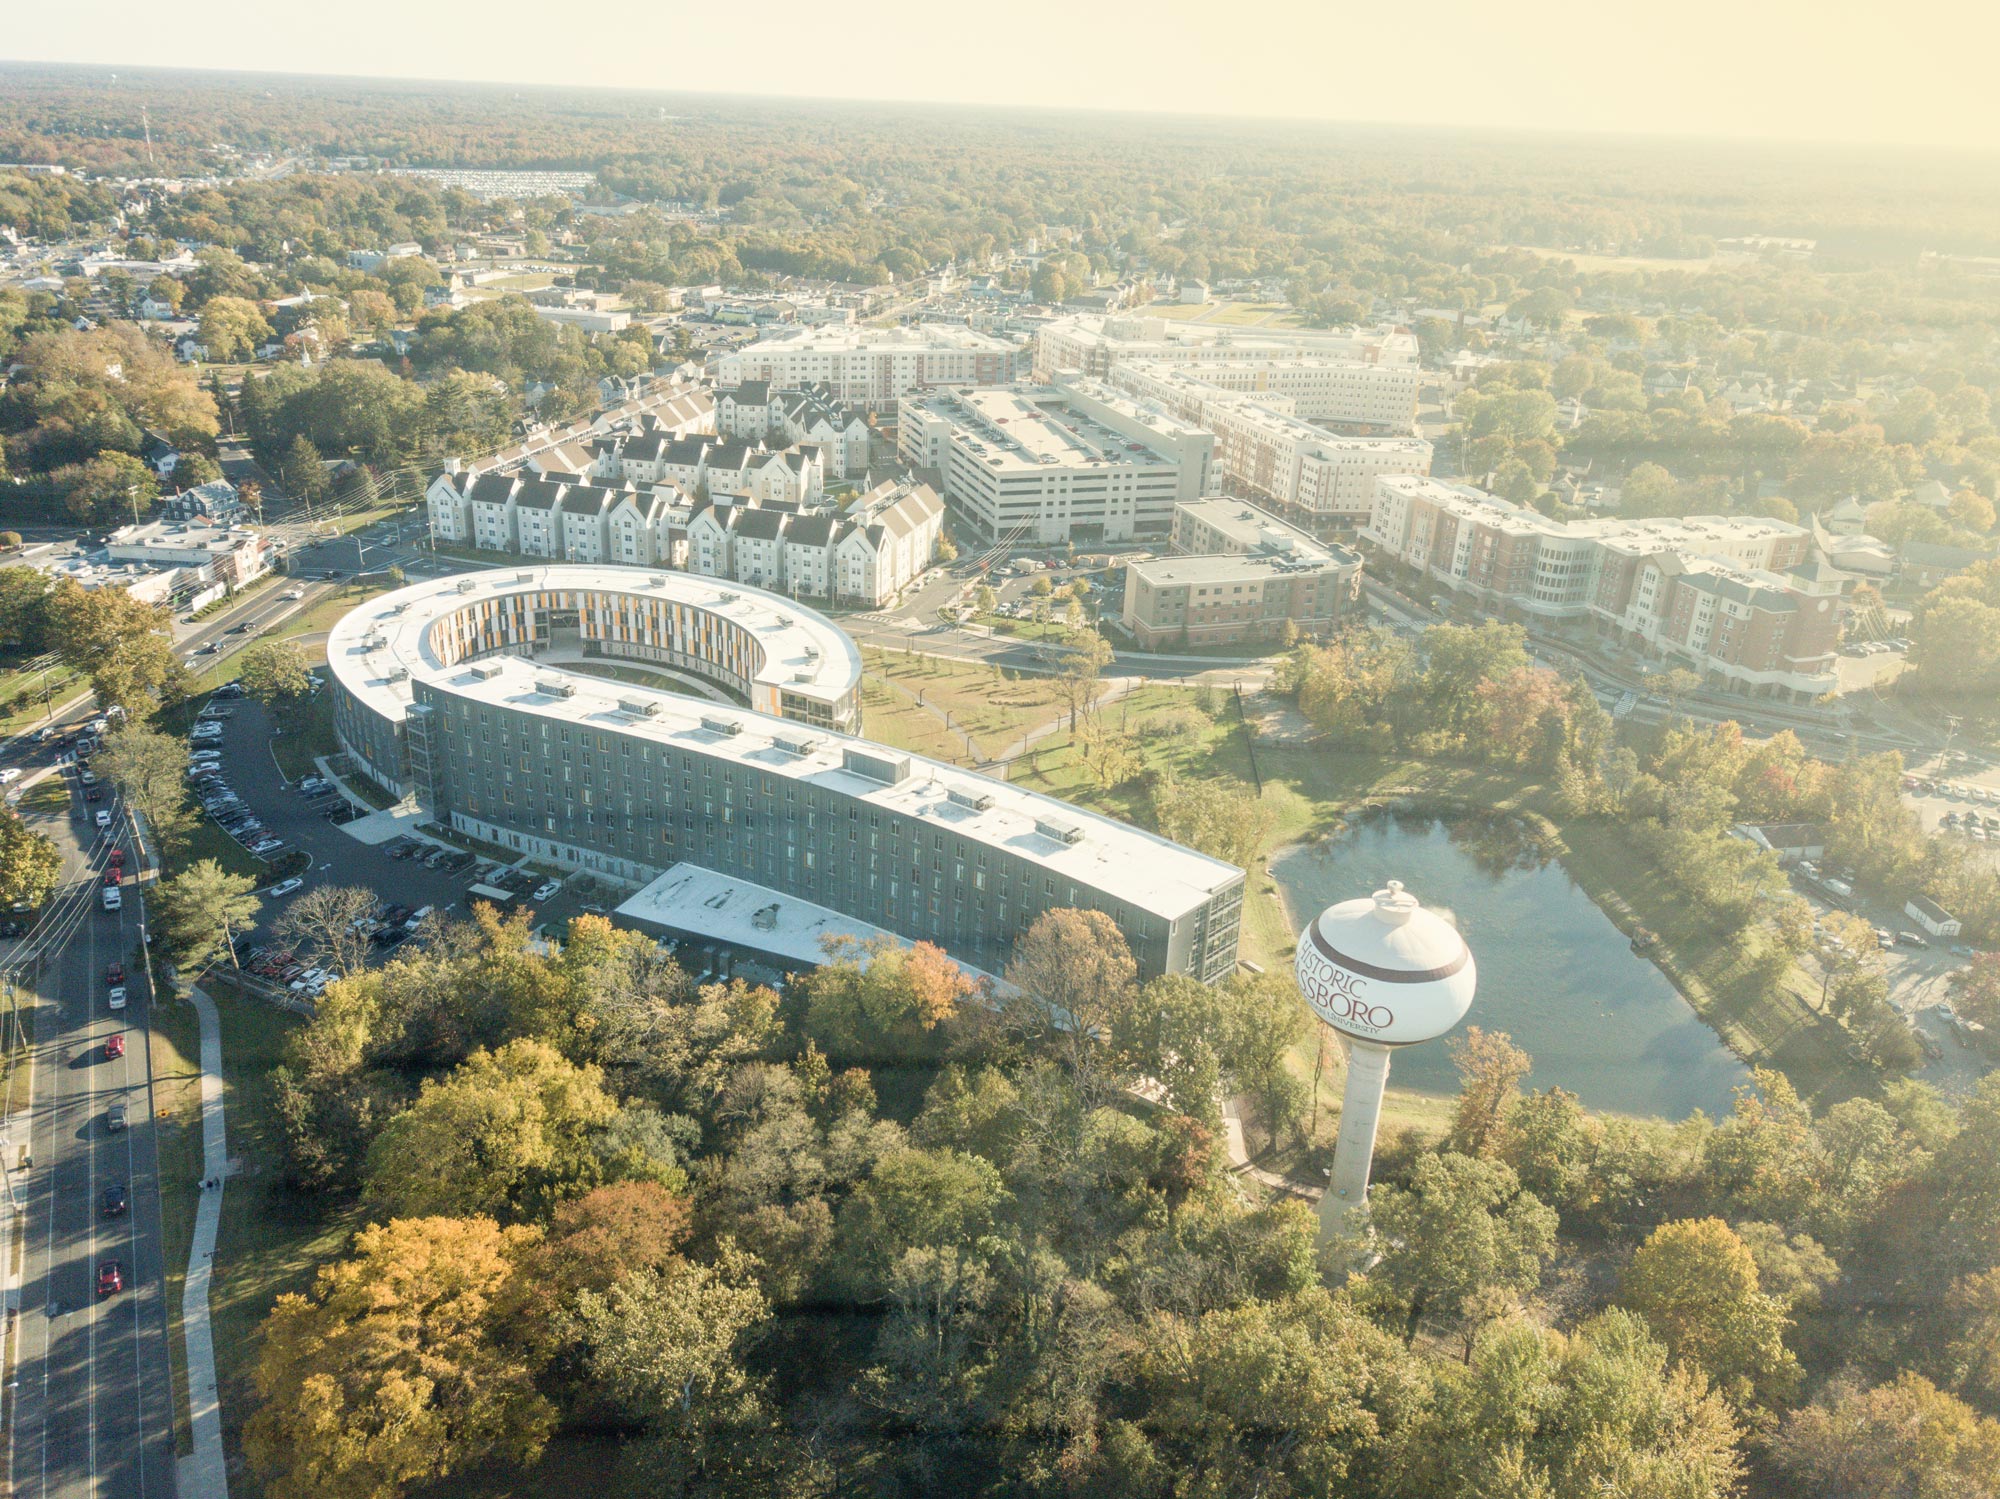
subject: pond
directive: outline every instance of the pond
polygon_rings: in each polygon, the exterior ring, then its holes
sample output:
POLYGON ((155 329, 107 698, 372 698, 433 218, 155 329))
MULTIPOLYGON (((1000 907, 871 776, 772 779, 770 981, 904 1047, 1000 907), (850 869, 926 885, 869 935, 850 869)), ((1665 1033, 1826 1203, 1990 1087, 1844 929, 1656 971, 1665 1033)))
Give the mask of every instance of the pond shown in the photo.
MULTIPOLYGON (((1329 904, 1369 894, 1393 878, 1460 926, 1479 964, 1478 991, 1465 1024, 1505 1032, 1534 1059, 1527 1087, 1562 1086, 1592 1108, 1678 1119, 1700 1108, 1715 1117, 1730 1110, 1733 1088, 1749 1074, 1656 967, 1633 952, 1628 940, 1540 845, 1531 828, 1513 818, 1374 815, 1330 843, 1294 846, 1278 855, 1271 867, 1296 929, 1329 904)), ((1429 1093, 1455 1093, 1458 1081, 1444 1041, 1400 1050, 1392 1064, 1391 1085, 1429 1093)))

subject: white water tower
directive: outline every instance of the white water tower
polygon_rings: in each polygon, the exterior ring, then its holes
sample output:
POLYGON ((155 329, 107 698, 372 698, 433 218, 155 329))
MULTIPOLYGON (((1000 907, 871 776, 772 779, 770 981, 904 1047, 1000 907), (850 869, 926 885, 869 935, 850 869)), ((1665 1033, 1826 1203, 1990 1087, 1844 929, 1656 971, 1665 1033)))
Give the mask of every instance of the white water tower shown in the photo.
POLYGON ((1451 1030, 1468 1011, 1476 987, 1476 966, 1463 937, 1445 918, 1425 909, 1397 881, 1369 897, 1346 901, 1328 908, 1299 935, 1295 971, 1301 993, 1317 1015, 1347 1042, 1348 1065, 1333 1175, 1320 1207, 1322 1242, 1346 1229, 1352 1214, 1364 1204, 1392 1049, 1434 1039, 1451 1030))

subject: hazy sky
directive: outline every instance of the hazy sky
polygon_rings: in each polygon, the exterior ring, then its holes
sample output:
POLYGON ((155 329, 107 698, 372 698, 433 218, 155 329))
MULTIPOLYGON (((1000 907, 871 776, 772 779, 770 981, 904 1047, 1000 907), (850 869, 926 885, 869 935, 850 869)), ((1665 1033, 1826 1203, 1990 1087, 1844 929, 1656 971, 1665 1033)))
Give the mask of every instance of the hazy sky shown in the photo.
POLYGON ((519 0, 362 0, 311 6, 296 0, 185 0, 164 10, 151 0, 22 3, 0 28, 0 54, 16 59, 804 95, 1300 117, 1401 123, 1930 144, 2000 151, 2000 119, 1990 95, 2000 44, 2000 0, 1413 0, 1274 0, 1241 6, 1184 0, 874 0, 870 3, 605 0, 569 7, 519 0))

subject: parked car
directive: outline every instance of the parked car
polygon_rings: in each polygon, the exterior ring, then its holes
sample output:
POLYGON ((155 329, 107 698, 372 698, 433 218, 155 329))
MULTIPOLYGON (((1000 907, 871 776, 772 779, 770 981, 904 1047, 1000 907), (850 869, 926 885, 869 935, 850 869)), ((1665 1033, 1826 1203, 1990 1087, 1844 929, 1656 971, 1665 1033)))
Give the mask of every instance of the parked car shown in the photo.
POLYGON ((1897 941, 1903 945, 1919 948, 1926 948, 1930 945, 1924 936, 1916 932, 1904 930, 1897 933, 1897 941))
POLYGON ((268 892, 270 898, 277 899, 289 896, 301 888, 304 882, 301 878, 293 877, 279 883, 268 892))
POLYGON ((97 810, 94 819, 95 827, 101 830, 108 829, 111 825, 110 813, 105 810, 97 810))
POLYGON ((560 882, 551 880, 543 883, 533 891, 531 899, 537 902, 542 902, 553 898, 560 890, 561 886, 560 882))

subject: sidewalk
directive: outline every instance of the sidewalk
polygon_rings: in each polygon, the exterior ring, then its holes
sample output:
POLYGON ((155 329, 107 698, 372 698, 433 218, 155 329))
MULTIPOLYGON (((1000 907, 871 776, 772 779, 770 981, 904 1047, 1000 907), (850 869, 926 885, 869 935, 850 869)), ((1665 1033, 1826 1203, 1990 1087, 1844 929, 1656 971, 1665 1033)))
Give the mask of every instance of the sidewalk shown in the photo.
MULTIPOLYGON (((227 1481, 222 1446, 219 1400, 209 1309, 209 1286, 221 1212, 223 1189, 229 1170, 226 1147, 219 1021, 213 1001, 198 987, 190 994, 200 1021, 201 1100, 203 1145, 203 1179, 217 1182, 214 1190, 201 1190, 183 1293, 182 1317, 193 1453, 178 1463, 177 1492, 209 1499, 227 1499, 227 1481)), ((161 1181, 161 1191, 188 1190, 192 1184, 161 1181)))

